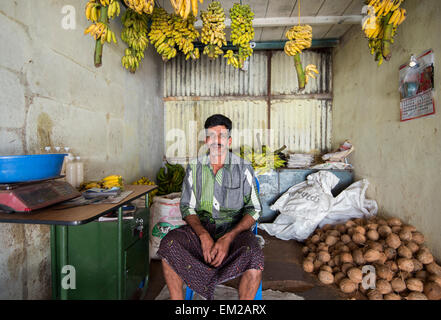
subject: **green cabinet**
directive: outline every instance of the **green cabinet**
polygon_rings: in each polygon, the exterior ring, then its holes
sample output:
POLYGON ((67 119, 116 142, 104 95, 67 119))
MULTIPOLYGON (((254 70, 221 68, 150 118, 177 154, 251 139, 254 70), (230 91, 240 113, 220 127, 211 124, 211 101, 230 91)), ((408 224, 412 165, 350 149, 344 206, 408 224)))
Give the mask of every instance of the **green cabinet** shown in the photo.
POLYGON ((148 236, 149 208, 140 208, 133 215, 133 219, 122 219, 121 208, 119 212, 119 219, 115 221, 97 221, 75 226, 66 226, 54 225, 51 230, 52 268, 52 295, 54 299, 130 299, 141 286, 143 295, 147 287, 149 270, 149 249, 148 236), (142 225, 142 233, 139 232, 142 225))

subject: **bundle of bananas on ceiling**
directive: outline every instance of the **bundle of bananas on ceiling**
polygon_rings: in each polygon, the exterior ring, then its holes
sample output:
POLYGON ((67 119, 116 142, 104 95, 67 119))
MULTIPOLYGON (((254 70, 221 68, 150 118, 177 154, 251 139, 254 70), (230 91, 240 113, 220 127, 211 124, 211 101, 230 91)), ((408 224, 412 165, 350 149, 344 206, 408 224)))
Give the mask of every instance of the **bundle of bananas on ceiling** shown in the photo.
POLYGON ((128 8, 134 10, 139 14, 144 14, 142 13, 151 14, 155 5, 155 1, 153 0, 124 0, 124 1, 128 8))
POLYGON ((206 45, 203 50, 203 54, 207 55, 209 58, 214 59, 218 58, 218 56, 223 54, 222 46, 226 46, 227 44, 225 30, 225 13, 219 1, 215 1, 210 3, 206 11, 201 12, 202 23, 201 42, 206 45))
POLYGON ((391 57, 391 45, 394 41, 393 37, 396 33, 398 26, 406 20, 407 13, 405 9, 400 7, 403 4, 404 0, 369 0, 365 2, 368 6, 367 15, 363 20, 362 29, 369 40, 369 47, 379 66, 383 63, 384 60, 389 61, 391 57))
POLYGON ((177 52, 175 45, 176 44, 173 35, 173 27, 172 18, 163 8, 155 7, 152 14, 151 18, 152 22, 150 31, 149 36, 150 41, 155 47, 157 51, 162 57, 163 61, 167 61, 176 56, 177 52))
MULTIPOLYGON (((184 20, 188 18, 190 13, 191 12, 192 12, 194 17, 197 17, 198 11, 198 0, 170 0, 171 3, 175 11, 175 14, 181 16, 184 20)), ((204 0, 199 0, 202 5, 203 1, 204 0)))
POLYGON ((108 24, 108 18, 114 18, 120 14, 120 6, 117 0, 89 0, 86 5, 85 10, 85 15, 87 19, 93 22, 89 27, 85 29, 84 34, 89 34, 96 40, 100 40, 102 45, 106 41, 110 43, 112 40, 115 44, 117 42, 115 34, 110 28, 108 24), (102 7, 106 9, 106 13, 105 19, 101 19, 101 15, 102 7))
POLYGON ((231 27, 231 43, 238 48, 238 52, 234 53, 231 49, 223 56, 229 60, 226 62, 236 68, 242 68, 246 59, 252 55, 253 51, 249 42, 254 38, 254 29, 252 25, 252 22, 254 18, 254 14, 249 5, 236 4, 230 9, 231 27))
POLYGON ((259 152, 247 145, 240 146, 240 152, 238 155, 242 158, 251 163, 257 175, 263 174, 273 169, 275 169, 286 166, 286 156, 282 152, 286 147, 286 145, 274 151, 270 151, 268 147, 264 145, 261 147, 262 152, 259 152))
POLYGON ((173 26, 173 33, 172 31, 174 41, 177 45, 179 50, 185 54, 187 60, 190 58, 194 60, 200 57, 199 49, 194 47, 193 43, 199 36, 199 32, 195 29, 194 24, 196 19, 191 12, 185 21, 181 16, 176 15, 172 15, 171 22, 173 26))
POLYGON ((284 49, 285 53, 289 56, 294 56, 295 63, 298 79, 299 90, 302 90, 308 82, 310 77, 315 79, 317 74, 319 73, 316 66, 312 64, 306 66, 305 70, 303 70, 300 55, 302 52, 304 50, 311 47, 312 43, 312 27, 309 25, 299 25, 291 27, 285 34, 289 40, 285 43, 284 49))
POLYGON ((175 192, 181 192, 183 180, 185 176, 185 170, 182 166, 178 164, 174 165, 166 162, 165 167, 161 167, 157 175, 158 187, 158 195, 163 195, 175 192))
POLYGON ((143 14, 139 14, 135 11, 129 8, 127 9, 122 18, 123 28, 121 34, 121 39, 130 47, 125 50, 125 54, 122 58, 122 65, 131 72, 134 73, 138 69, 141 59, 144 58, 144 52, 148 45, 148 17, 143 14))

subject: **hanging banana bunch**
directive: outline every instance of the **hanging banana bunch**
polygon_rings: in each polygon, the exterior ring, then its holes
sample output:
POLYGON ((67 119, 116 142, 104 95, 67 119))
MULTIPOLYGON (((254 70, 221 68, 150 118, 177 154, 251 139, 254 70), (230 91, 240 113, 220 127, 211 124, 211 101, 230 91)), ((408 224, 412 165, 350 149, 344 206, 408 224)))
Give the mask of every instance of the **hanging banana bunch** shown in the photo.
MULTIPOLYGON (((198 11, 198 0, 176 0, 170 0, 175 12, 175 14, 181 16, 185 21, 189 16, 190 12, 192 12, 194 17, 197 17, 198 11)), ((202 5, 203 1, 204 0, 199 0, 199 1, 202 5)))
POLYGON ((210 3, 206 11, 201 12, 201 16, 203 24, 201 34, 201 42, 206 45, 204 48, 203 54, 207 55, 209 58, 214 59, 218 58, 218 56, 223 54, 222 46, 226 46, 227 44, 225 32, 225 13, 219 1, 215 1, 210 3))
POLYGON ((173 32, 173 27, 172 18, 163 8, 155 7, 153 10, 151 18, 152 22, 151 28, 149 33, 149 37, 150 41, 155 47, 157 51, 162 57, 163 61, 167 61, 176 56, 177 50, 175 47, 176 43, 174 39, 173 32))
POLYGON ((194 47, 193 43, 199 36, 199 32, 195 29, 194 24, 196 19, 191 12, 185 21, 181 16, 175 15, 172 16, 171 21, 173 29, 173 33, 172 31, 174 41, 177 45, 179 50, 183 52, 186 56, 186 61, 190 58, 194 60, 200 57, 199 49, 194 47))
POLYGON ((155 3, 154 0, 124 0, 125 3, 130 9, 134 10, 139 14, 144 14, 142 13, 148 14, 152 14, 155 3))
POLYGON ((314 64, 308 64, 304 71, 301 61, 300 56, 303 50, 311 47, 312 43, 312 27, 309 25, 298 25, 292 27, 286 32, 286 36, 289 40, 285 43, 284 52, 289 56, 293 56, 295 61, 295 65, 297 73, 298 79, 299 90, 303 90, 308 82, 310 77, 315 79, 319 72, 314 64))
POLYGON ((133 73, 138 69, 140 62, 144 57, 144 52, 148 45, 148 17, 144 14, 139 14, 132 9, 128 8, 122 17, 123 28, 121 34, 121 39, 127 44, 129 48, 125 50, 125 54, 122 58, 122 65, 132 73, 133 73))
POLYGON ((383 63, 384 60, 389 61, 391 57, 391 45, 394 41, 393 37, 395 36, 398 26, 403 23, 407 15, 406 9, 399 7, 403 4, 404 0, 369 0, 365 2, 368 6, 368 15, 363 19, 362 29, 369 41, 369 47, 379 66, 383 63))
POLYGON ((231 43, 238 48, 238 52, 234 54, 232 50, 228 50, 224 57, 228 59, 227 63, 236 68, 242 68, 246 59, 252 55, 253 51, 250 45, 250 41, 254 38, 254 29, 252 25, 252 22, 254 18, 254 14, 249 5, 236 4, 230 9, 231 27, 231 43))
POLYGON ((115 43, 117 42, 115 34, 109 27, 109 19, 113 19, 120 15, 120 6, 118 0, 89 0, 86 5, 85 10, 85 15, 87 19, 93 22, 89 27, 85 29, 84 34, 89 34, 96 40, 96 44, 94 58, 95 66, 98 67, 102 65, 102 51, 103 45, 106 41, 109 43, 113 41, 115 43))

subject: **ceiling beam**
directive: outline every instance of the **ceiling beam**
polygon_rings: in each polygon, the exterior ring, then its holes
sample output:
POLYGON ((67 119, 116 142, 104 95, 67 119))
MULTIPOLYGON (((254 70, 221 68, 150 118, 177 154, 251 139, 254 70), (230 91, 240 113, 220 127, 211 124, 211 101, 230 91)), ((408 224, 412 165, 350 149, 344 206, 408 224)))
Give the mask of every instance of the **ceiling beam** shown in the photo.
MULTIPOLYGON (((305 16, 300 18, 300 24, 319 25, 342 24, 358 24, 362 22, 363 16, 361 15, 347 15, 343 16, 305 16)), ((296 25, 299 21, 298 17, 269 17, 265 18, 255 18, 253 21, 253 27, 257 28, 262 27, 282 27, 296 25)), ((202 28, 202 21, 200 20, 195 22, 195 28, 202 28)), ((225 24, 227 28, 231 28, 231 19, 226 19, 225 24)))

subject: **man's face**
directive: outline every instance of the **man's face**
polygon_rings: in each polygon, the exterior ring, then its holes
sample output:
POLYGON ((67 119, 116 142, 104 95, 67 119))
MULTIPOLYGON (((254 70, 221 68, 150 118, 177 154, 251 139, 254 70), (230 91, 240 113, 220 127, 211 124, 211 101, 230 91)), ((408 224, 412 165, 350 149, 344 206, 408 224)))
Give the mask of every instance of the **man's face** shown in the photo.
POLYGON ((207 136, 205 142, 207 146, 210 150, 210 155, 219 156, 227 152, 231 144, 231 137, 229 137, 229 132, 227 128, 222 125, 218 125, 220 126, 215 126, 207 129, 206 132, 207 136))

